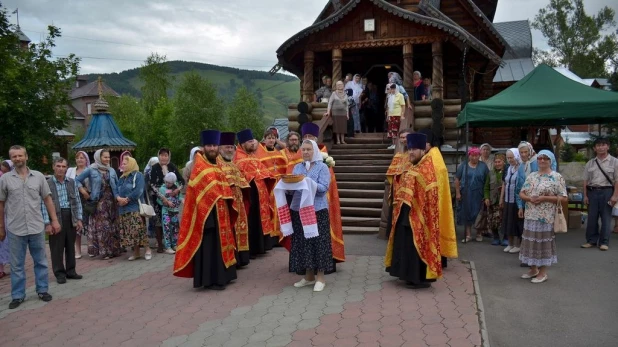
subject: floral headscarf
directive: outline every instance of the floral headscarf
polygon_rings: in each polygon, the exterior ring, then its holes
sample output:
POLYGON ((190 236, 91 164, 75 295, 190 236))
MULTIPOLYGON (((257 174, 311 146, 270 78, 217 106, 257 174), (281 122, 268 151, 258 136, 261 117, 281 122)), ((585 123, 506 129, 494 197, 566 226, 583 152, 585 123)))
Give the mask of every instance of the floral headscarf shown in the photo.
POLYGON ((526 148, 528 148, 529 154, 529 161, 536 155, 536 151, 535 153, 533 146, 530 143, 526 141, 522 141, 518 146, 518 150, 525 147, 526 148))
POLYGON ((101 156, 104 151, 109 152, 109 151, 102 149, 100 149, 96 151, 94 155, 95 163, 91 164, 90 167, 94 169, 105 171, 109 171, 111 166, 107 165, 103 165, 102 161, 101 160, 101 156))

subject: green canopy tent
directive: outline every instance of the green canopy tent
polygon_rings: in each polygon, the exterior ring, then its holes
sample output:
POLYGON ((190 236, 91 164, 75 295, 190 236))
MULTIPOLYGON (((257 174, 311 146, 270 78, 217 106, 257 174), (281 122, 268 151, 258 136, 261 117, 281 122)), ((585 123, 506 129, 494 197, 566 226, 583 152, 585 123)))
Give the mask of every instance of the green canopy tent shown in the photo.
POLYGON ((530 126, 552 126, 586 124, 599 124, 618 121, 618 93, 593 88, 569 79, 545 64, 541 64, 522 79, 507 89, 487 100, 467 103, 463 111, 458 115, 457 122, 459 127, 467 125, 474 127, 507 127, 530 126))

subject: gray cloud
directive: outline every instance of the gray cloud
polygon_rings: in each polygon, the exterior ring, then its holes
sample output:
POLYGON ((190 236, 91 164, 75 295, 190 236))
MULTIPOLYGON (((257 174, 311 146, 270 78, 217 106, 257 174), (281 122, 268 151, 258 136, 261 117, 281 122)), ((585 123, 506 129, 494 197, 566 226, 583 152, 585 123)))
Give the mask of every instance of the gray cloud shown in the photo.
MULTIPOLYGON (((311 25, 328 0, 147 0, 7 0, 2 4, 11 11, 19 6, 21 28, 34 41, 41 40, 48 24, 53 24, 61 28, 63 35, 53 53, 60 56, 72 53, 82 57, 81 73, 117 72, 138 66, 152 52, 164 53, 169 60, 184 60, 266 71, 276 63, 276 50, 288 37, 311 25)), ((548 4, 550 0, 500 0, 495 21, 506 21, 528 19, 532 20, 540 8, 548 4)), ((603 6, 610 6, 618 11, 618 4, 611 0, 586 0, 586 10, 590 13, 595 13, 603 6)), ((539 32, 533 32, 534 44, 545 49, 545 42, 539 32)))

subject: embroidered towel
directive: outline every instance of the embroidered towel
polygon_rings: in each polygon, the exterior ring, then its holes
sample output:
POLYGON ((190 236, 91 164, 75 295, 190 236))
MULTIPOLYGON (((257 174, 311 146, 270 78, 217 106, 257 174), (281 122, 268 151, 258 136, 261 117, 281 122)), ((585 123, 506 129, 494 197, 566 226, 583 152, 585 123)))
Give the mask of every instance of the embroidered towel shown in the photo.
POLYGON ((300 208, 299 212, 304 233, 305 238, 309 239, 318 236, 317 220, 314 205, 314 200, 317 189, 317 183, 310 178, 306 178, 301 181, 296 183, 286 183, 282 180, 278 182, 274 189, 274 193, 281 229, 283 236, 289 236, 293 234, 293 230, 290 213, 286 198, 286 191, 290 190, 295 191, 300 191, 301 195, 300 208))

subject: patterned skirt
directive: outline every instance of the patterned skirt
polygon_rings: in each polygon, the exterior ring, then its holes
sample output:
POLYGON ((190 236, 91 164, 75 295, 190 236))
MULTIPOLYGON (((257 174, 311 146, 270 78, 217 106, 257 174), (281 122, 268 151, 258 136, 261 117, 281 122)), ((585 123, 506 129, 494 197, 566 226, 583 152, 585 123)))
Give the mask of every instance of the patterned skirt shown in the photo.
POLYGON ((120 233, 122 247, 133 247, 137 245, 144 247, 148 246, 148 240, 144 223, 142 218, 138 212, 131 212, 120 215, 118 219, 118 226, 120 233))
POLYGON ((491 205, 487 208, 488 218, 488 230, 492 231, 496 231, 500 230, 502 219, 502 209, 498 206, 500 205, 491 205))
POLYGON ((292 236, 289 260, 289 272, 294 272, 299 275, 305 275, 307 270, 313 270, 315 274, 318 271, 322 271, 326 274, 334 272, 335 268, 332 252, 328 209, 323 209, 316 212, 319 236, 308 239, 305 238, 299 212, 291 210, 291 214, 292 224, 294 232, 292 236))
POLYGON ((519 258, 521 262, 530 266, 550 266, 555 263, 557 263, 557 256, 555 239, 555 235, 553 231, 553 224, 530 220, 524 220, 524 230, 520 249, 519 258))

